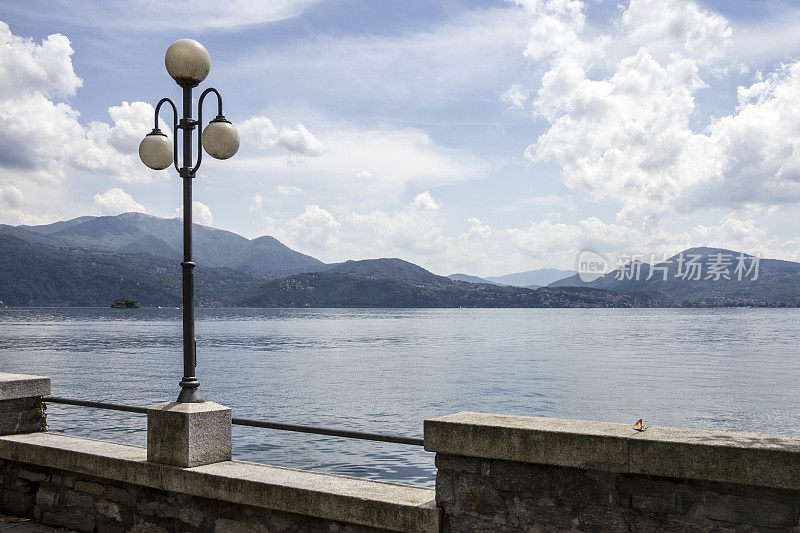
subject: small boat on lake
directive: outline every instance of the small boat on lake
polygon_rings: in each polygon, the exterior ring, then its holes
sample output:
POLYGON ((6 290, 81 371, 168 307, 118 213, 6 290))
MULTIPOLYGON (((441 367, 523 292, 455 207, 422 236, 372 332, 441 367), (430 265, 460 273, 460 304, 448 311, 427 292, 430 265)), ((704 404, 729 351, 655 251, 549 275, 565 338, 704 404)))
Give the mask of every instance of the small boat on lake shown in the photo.
POLYGON ((111 308, 122 309, 129 309, 134 308, 138 309, 140 306, 140 302, 134 299, 127 297, 123 297, 123 298, 115 300, 111 307, 111 308))

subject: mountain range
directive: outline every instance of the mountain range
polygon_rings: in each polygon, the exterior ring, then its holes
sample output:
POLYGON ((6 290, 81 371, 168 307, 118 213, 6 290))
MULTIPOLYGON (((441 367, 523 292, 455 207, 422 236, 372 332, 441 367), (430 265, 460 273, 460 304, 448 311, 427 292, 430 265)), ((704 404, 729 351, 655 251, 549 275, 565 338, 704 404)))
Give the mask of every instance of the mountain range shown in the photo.
MULTIPOLYGON (((178 218, 166 219, 139 213, 125 213, 117 216, 86 216, 62 222, 38 226, 16 226, 0 225, 0 234, 12 235, 28 242, 59 247, 81 248, 127 254, 149 254, 159 257, 176 260, 181 258, 183 237, 182 221, 178 218)), ((314 258, 290 249, 272 237, 265 236, 250 240, 235 233, 193 223, 193 255, 196 262, 209 267, 225 267, 243 272, 254 277, 271 279, 299 272, 312 271, 325 267, 324 263, 314 258)))
POLYGON ((582 287, 546 288, 537 290, 508 286, 470 283, 436 275, 414 264, 395 258, 344 262, 322 271, 299 274, 262 283, 244 293, 238 301, 239 305, 253 307, 630 307, 651 305, 648 297, 582 287))
POLYGON ((573 270, 563 270, 551 268, 543 268, 524 272, 508 274, 507 275, 486 277, 487 281, 499 284, 525 287, 529 287, 533 286, 537 287, 549 285, 554 282, 569 277, 578 273, 573 270))
MULTIPOLYGON (((583 282, 574 271, 549 269, 483 278, 462 274, 439 276, 399 258, 384 258, 328 264, 291 249, 269 236, 248 239, 232 232, 194 224, 193 231, 196 262, 197 305, 339 307, 583 307, 699 305, 800 305, 800 263, 760 258, 755 279, 706 278, 722 255, 729 260, 730 272, 737 257, 752 265, 755 258, 734 251, 710 248, 692 248, 659 264, 631 263, 590 282, 583 282), (686 277, 686 260, 689 256, 703 275, 686 277)), ((105 306, 125 292, 146 305, 180 305, 181 219, 165 219, 138 213, 127 213, 116 216, 88 216, 41 226, 0 226, 0 305, 28 305, 105 306)))
MULTIPOLYGON (((108 306, 114 300, 125 294, 139 300, 143 306, 178 306, 181 302, 181 268, 178 262, 149 254, 126 254, 76 248, 60 248, 49 245, 28 242, 11 235, 0 234, 0 306, 108 306)), ((235 303, 234 296, 255 286, 259 281, 244 273, 223 267, 196 268, 195 288, 197 305, 231 305, 235 303)))
MULTIPOLYGON (((231 232, 194 224, 193 229, 196 263, 196 297, 198 305, 337 307, 570 307, 625 306, 648 305, 647 298, 582 287, 535 290, 515 287, 457 281, 435 274, 399 258, 385 258, 329 264, 292 250, 270 236, 248 239, 231 232)), ((41 226, 0 226, 0 305, 21 306, 105 306, 124 293, 147 306, 175 306, 181 303, 179 260, 182 254, 182 222, 178 219, 165 219, 137 213, 127 213, 117 216, 88 216, 41 226)))
POLYGON ((582 281, 577 274, 562 280, 551 283, 549 287, 583 287, 642 294, 661 302, 685 305, 800 305, 800 263, 782 260, 759 258, 728 249, 702 247, 688 249, 654 265, 642 262, 630 262, 590 282, 582 281))
POLYGON ((452 274, 447 277, 460 281, 465 281, 471 283, 480 283, 513 286, 529 288, 538 288, 577 274, 577 272, 572 270, 563 270, 551 268, 540 269, 510 274, 501 276, 479 277, 461 273, 452 274))
POLYGON ((458 281, 462 281, 470 283, 483 284, 497 285, 497 283, 492 282, 480 277, 461 273, 455 273, 448 276, 447 277, 453 280, 458 281))

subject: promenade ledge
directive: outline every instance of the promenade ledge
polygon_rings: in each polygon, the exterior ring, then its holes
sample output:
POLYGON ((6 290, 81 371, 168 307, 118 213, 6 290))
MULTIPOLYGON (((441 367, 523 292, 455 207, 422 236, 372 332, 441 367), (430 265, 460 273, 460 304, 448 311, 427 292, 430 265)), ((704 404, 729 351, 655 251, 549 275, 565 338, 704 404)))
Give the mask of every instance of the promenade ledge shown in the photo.
POLYGON ((4 498, 4 511, 30 515, 44 523, 84 531, 104 530, 171 531, 203 530, 218 531, 329 530, 349 526, 348 531, 439 531, 439 511, 434 507, 434 490, 234 461, 226 461, 190 468, 183 468, 149 462, 144 448, 45 433, 0 436, 0 461, 11 478, 3 481, 4 497, 8 484, 38 485, 23 506, 8 509, 4 498))
MULTIPOLYGON (((0 397, 0 427, 4 428, 0 437, 0 512, 34 519, 45 524, 81 531, 216 531, 467 532, 582 531, 800 531, 800 438, 749 433, 651 427, 637 432, 632 425, 462 412, 424 421, 424 449, 436 453, 436 490, 228 460, 186 467, 155 459, 143 448, 45 432, 41 397, 49 392, 49 380, 41 381, 23 404, 3 404, 21 399, 0 397)), ((228 434, 224 427, 219 438, 224 445, 228 434)), ((0 382, 29 377, 10 378, 0 373, 0 382)))
POLYGON ((727 431, 648 427, 643 431, 634 430, 634 425, 462 412, 425 421, 425 449, 436 453, 437 476, 436 500, 444 515, 445 527, 455 531, 522 531, 538 526, 548 530, 617 531, 797 531, 800 515, 800 438, 795 437, 727 431))

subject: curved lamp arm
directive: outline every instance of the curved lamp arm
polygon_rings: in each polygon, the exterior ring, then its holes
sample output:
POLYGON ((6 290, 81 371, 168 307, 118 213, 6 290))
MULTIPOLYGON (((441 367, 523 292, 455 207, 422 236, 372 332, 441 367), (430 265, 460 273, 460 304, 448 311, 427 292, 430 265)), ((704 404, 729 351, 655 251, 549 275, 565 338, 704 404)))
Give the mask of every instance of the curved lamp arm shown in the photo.
POLYGON ((173 155, 174 159, 173 162, 175 167, 179 172, 178 157, 177 133, 178 117, 177 107, 171 99, 167 98, 162 98, 155 108, 155 129, 159 131, 159 112, 162 104, 169 103, 173 111, 173 155))
POLYGON ((219 92, 214 88, 208 88, 201 93, 198 102, 198 148, 198 156, 196 164, 191 171, 192 175, 196 173, 202 161, 202 142, 203 120, 202 118, 203 104, 205 98, 209 93, 213 93, 216 95, 218 102, 218 116, 222 116, 222 98, 219 92))

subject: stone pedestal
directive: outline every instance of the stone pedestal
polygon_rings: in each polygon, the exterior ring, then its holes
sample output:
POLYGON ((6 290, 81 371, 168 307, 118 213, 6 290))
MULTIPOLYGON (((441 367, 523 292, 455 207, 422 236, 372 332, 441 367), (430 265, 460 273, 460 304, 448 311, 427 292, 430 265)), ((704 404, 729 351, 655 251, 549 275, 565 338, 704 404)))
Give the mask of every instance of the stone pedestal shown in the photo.
POLYGON ((42 397, 50 393, 50 378, 42 376, 36 376, 6 373, 0 373, 0 435, 4 435, 37 432, 46 430, 45 410, 42 397))
POLYGON ((191 467, 231 460, 231 409, 213 402, 185 403, 169 402, 148 409, 147 434, 147 459, 152 462, 182 467, 191 467))

